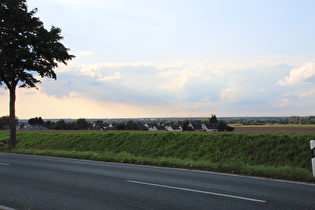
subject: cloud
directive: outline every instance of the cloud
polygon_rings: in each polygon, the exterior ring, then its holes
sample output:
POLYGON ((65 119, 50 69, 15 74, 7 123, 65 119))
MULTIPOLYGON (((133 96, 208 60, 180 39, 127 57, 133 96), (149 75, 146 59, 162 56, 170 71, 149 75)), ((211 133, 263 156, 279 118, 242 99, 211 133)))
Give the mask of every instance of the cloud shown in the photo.
POLYGON ((116 73, 112 76, 109 76, 101 78, 99 78, 96 80, 100 82, 105 81, 111 81, 115 80, 120 79, 122 78, 120 72, 114 72, 116 73))
POLYGON ((296 97, 300 99, 313 98, 313 97, 315 94, 315 89, 306 89, 302 88, 300 89, 289 91, 288 92, 285 96, 292 96, 296 97))
MULTIPOLYGON (((264 94, 269 94, 269 89, 267 85, 274 84, 274 78, 269 78, 269 72, 274 72, 273 69, 278 67, 270 67, 268 63, 264 65, 271 69, 267 70, 259 66, 264 66, 262 61, 258 61, 255 67, 255 62, 251 61, 246 63, 245 61, 239 62, 234 61, 228 62, 211 62, 189 61, 173 61, 160 63, 140 62, 118 63, 102 63, 79 65, 72 64, 71 71, 64 71, 59 74, 57 82, 60 87, 55 90, 49 87, 51 93, 58 89, 58 95, 69 95, 70 90, 86 93, 87 97, 94 97, 119 101, 124 101, 141 103, 141 99, 148 103, 152 100, 151 103, 167 103, 169 104, 190 102, 197 103, 204 102, 205 97, 212 101, 221 101, 227 103, 233 103, 244 100, 250 96, 257 95, 257 92, 264 94), (255 85, 255 88, 250 87, 255 85)), ((42 87, 47 87, 44 82, 42 87)))
POLYGON ((79 70, 78 74, 90 76, 90 77, 94 77, 98 78, 102 77, 101 72, 100 74, 100 69, 103 67, 102 64, 95 64, 91 65, 82 65, 78 66, 78 70, 79 70))
POLYGON ((314 83, 315 75, 315 65, 313 62, 309 62, 305 64, 298 68, 295 68, 291 70, 289 76, 286 76, 283 80, 279 80, 276 84, 281 86, 290 85, 295 85, 305 83, 307 84, 314 83))
POLYGON ((277 105, 280 107, 284 107, 288 105, 291 101, 290 99, 284 98, 285 99, 281 99, 281 102, 277 105))
POLYGON ((314 96, 315 94, 315 89, 311 89, 313 90, 309 90, 304 92, 304 91, 298 94, 298 97, 302 99, 303 98, 310 98, 314 96))
POLYGON ((280 64, 274 60, 250 60, 246 61, 207 62, 199 61, 142 62, 109 62, 90 64, 78 64, 74 62, 69 65, 70 70, 57 72, 57 81, 45 79, 40 85, 40 92, 50 97, 54 97, 60 100, 77 99, 96 101, 98 103, 105 103, 120 104, 124 107, 132 107, 147 113, 153 112, 181 114, 185 113, 202 115, 202 113, 229 113, 225 110, 235 110, 239 116, 250 111, 256 114, 255 109, 259 109, 259 113, 267 113, 274 108, 283 108, 290 109, 294 101, 299 97, 303 100, 311 97, 314 91, 294 88, 290 86, 283 86, 275 85, 280 78, 284 78, 288 70, 293 68, 286 62, 280 64))
MULTIPOLYGON (((238 112, 237 114, 249 112, 269 111, 277 104, 285 104, 279 99, 290 99, 285 107, 291 112, 295 111, 293 105, 298 99, 302 103, 309 102, 315 97, 310 84, 314 83, 314 41, 314 29, 312 19, 314 15, 311 9, 314 3, 302 4, 297 1, 293 4, 289 3, 282 10, 270 10, 270 4, 261 3, 255 4, 234 3, 231 10, 227 8, 224 1, 135 1, 125 0, 121 1, 105 0, 80 1, 66 0, 33 0, 28 2, 31 8, 38 7, 39 11, 35 14, 49 27, 54 24, 62 29, 63 43, 77 56, 66 65, 56 69, 57 81, 46 79, 39 85, 40 93, 50 98, 57 98, 51 101, 66 101, 74 107, 82 101, 92 101, 100 104, 109 103, 113 106, 123 104, 121 108, 131 112, 156 113, 188 113, 211 113, 215 110, 227 113, 238 112), (292 7, 297 15, 296 17, 291 15, 292 7), (298 33, 305 30, 308 33, 298 33), (296 29, 292 34, 292 27, 296 29)), ((22 106, 30 105, 25 96, 22 106)), ((272 8, 282 7, 279 0, 272 8)), ((0 92, 1 97, 6 95, 0 92)), ((111 106, 106 106, 111 110, 111 106)))
POLYGON ((239 88, 228 87, 230 88, 225 89, 222 91, 220 96, 221 100, 226 101, 228 103, 233 103, 237 102, 241 100, 238 95, 238 91, 236 90, 239 88))
POLYGON ((78 51, 80 52, 76 53, 76 56, 79 57, 88 56, 92 54, 92 52, 88 51, 78 51))
MULTIPOLYGON (((85 1, 80 1, 76 3, 78 4, 73 4, 73 2, 68 0, 39 0, 43 2, 48 2, 48 3, 60 5, 65 6, 72 8, 73 7, 77 8, 78 7, 82 8, 86 8, 92 5, 90 4, 92 3, 85 1)), ((104 1, 98 0, 93 0, 93 6, 94 4, 98 5, 104 1)))
POLYGON ((266 55, 260 56, 263 58, 272 59, 287 58, 288 56, 289 55, 281 54, 277 54, 275 55, 266 55))
POLYGON ((172 80, 165 84, 161 84, 159 87, 162 89, 172 91, 174 91, 182 89, 185 85, 187 81, 187 78, 183 76, 179 77, 178 77, 172 80))

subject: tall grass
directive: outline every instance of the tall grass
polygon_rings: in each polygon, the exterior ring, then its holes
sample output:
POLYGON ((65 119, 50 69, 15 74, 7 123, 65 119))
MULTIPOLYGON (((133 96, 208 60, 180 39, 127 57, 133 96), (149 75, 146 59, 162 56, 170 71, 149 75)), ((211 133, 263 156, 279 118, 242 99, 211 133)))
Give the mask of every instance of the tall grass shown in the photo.
MULTIPOLYGON (((229 133, 203 133, 141 132, 89 132, 85 133, 81 132, 53 133, 27 132, 22 132, 17 134, 17 148, 15 152, 31 153, 97 160, 157 165, 161 166, 180 167, 243 174, 293 180, 310 181, 314 181, 311 171, 309 140, 315 139, 315 135, 309 134, 298 134, 294 135, 282 134, 251 134, 229 133)), ((0 140, 7 138, 8 134, 0 134, 0 140)))

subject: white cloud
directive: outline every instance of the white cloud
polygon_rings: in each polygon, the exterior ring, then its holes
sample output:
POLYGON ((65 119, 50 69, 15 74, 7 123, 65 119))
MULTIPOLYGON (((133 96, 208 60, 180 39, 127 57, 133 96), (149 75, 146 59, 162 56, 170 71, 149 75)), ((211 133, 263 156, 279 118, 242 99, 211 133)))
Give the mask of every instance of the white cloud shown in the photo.
MULTIPOLYGON (((291 86, 280 87, 275 85, 277 78, 284 77, 287 66, 277 64, 273 61, 267 60, 251 60, 247 61, 208 62, 194 61, 146 62, 109 62, 90 64, 79 64, 72 62, 68 65, 67 70, 57 71, 57 81, 44 80, 39 86, 39 90, 34 94, 58 104, 66 101, 67 107, 81 107, 76 105, 82 100, 82 104, 86 104, 90 101, 99 104, 119 104, 126 109, 121 111, 126 117, 129 111, 138 110, 137 114, 142 115, 147 112, 146 116, 158 112, 161 117, 165 113, 175 116, 192 115, 204 116, 210 113, 225 113, 231 116, 238 115, 250 115, 249 111, 255 114, 254 110, 259 108, 259 113, 268 113, 272 109, 285 108, 294 114, 294 110, 306 100, 310 101, 315 94, 315 90, 303 89, 292 90, 291 86), (297 98, 302 103, 296 103, 297 98), (238 112, 233 114, 231 110, 238 112)), ((116 107, 106 106, 106 116, 110 113, 120 113, 116 107)), ((26 92, 23 92, 23 96, 19 97, 24 106, 29 107, 26 92)), ((72 110, 69 115, 73 116, 81 112, 72 110)), ((92 111, 87 111, 86 114, 92 115, 92 111)), ((64 113, 55 109, 57 113, 64 113)), ((103 108, 97 109, 100 113, 103 108)))
MULTIPOLYGON (((72 63, 69 67, 71 71, 64 71, 65 75, 60 75, 65 81, 56 80, 61 86, 66 85, 63 89, 67 92, 66 94, 56 93, 52 95, 68 95, 70 89, 87 92, 86 96, 92 97, 94 95, 98 97, 110 98, 104 94, 110 94, 113 100, 126 100, 138 101, 143 100, 146 96, 146 101, 154 99, 153 104, 158 101, 166 103, 166 100, 179 101, 201 102, 205 103, 204 99, 207 98, 213 101, 223 101, 229 103, 234 103, 247 98, 253 95, 257 98, 267 97, 270 92, 270 84, 274 84, 274 78, 269 77, 270 73, 275 73, 274 69, 277 69, 277 65, 274 65, 274 61, 264 60, 251 60, 247 61, 208 62, 196 61, 175 61, 155 63, 147 62, 110 62, 90 64, 78 64, 72 63), (84 84, 84 89, 76 86, 84 84), (96 93, 101 90, 107 90, 102 93, 96 93), (91 89, 95 89, 93 95, 91 89), (122 92, 117 95, 117 91, 122 92), (123 97, 124 93, 128 95, 123 97), (106 82, 111 81, 111 83, 106 82)), ((272 94, 277 94, 273 88, 272 94)), ((42 85, 48 87, 44 84, 42 85)))
POLYGON ((289 57, 287 56, 289 55, 282 54, 278 54, 274 55, 264 55, 260 57, 270 59, 268 58, 272 59, 285 58, 289 57))
POLYGON ((264 88, 260 88, 262 89, 258 89, 257 92, 265 92, 267 90, 264 88))
POLYGON ((88 56, 94 53, 90 52, 91 51, 78 51, 80 52, 76 53, 76 56, 79 57, 88 56))
POLYGON ((281 86, 290 85, 294 85, 304 83, 311 83, 310 80, 315 78, 315 65, 313 62, 309 62, 298 68, 295 68, 290 71, 290 75, 286 77, 282 80, 279 80, 276 84, 281 86))
POLYGON ((236 87, 231 86, 226 89, 224 89, 221 93, 220 97, 222 101, 224 101, 228 103, 234 103, 240 101, 240 99, 238 95, 238 91, 236 87))
POLYGON ((204 102, 210 102, 210 97, 208 96, 209 97, 202 98, 201 101, 204 102))
POLYGON ((185 76, 181 76, 181 77, 176 78, 168 82, 169 83, 161 84, 160 87, 161 89, 173 91, 175 90, 179 90, 183 88, 185 85, 187 81, 187 78, 185 76))
POLYGON ((183 105, 178 105, 176 108, 176 110, 193 110, 204 106, 204 104, 199 102, 195 103, 186 103, 183 105))
MULTIPOLYGON (((100 103, 111 101, 124 104, 121 108, 129 111, 146 109, 147 113, 152 113, 157 111, 173 113, 174 107, 180 107, 174 113, 184 113, 186 110, 209 114, 209 110, 220 110, 226 114, 231 110, 247 112, 249 107, 255 112, 259 108, 261 112, 268 111, 268 107, 274 107, 275 100, 294 114, 293 102, 311 100, 315 93, 308 84, 315 82, 314 42, 313 11, 314 1, 302 4, 298 1, 291 1, 279 10, 269 10, 281 7, 281 1, 274 1, 270 4, 259 1, 249 4, 230 1, 233 9, 226 8, 226 1, 183 1, 179 0, 163 1, 98 0, 84 1, 62 0, 28 0, 30 8, 37 7, 39 10, 37 14, 47 27, 54 25, 62 29, 63 42, 77 57, 68 63, 68 67, 62 65, 56 70, 57 81, 44 80, 39 86, 41 94, 56 98, 57 103, 59 99, 68 99, 69 107, 76 107, 80 100, 93 101, 100 103), (298 16, 292 16, 292 7, 298 16), (298 33, 305 30, 309 33, 298 33), (292 34, 292 28, 296 29, 292 34)), ((21 106, 26 106, 32 102, 26 97, 21 106)), ((7 108, 6 103, 1 109, 7 108)), ((58 103, 57 107, 64 108, 58 103)), ((0 91, 0 96, 5 95, 0 91)))
POLYGON ((313 98, 313 97, 315 94, 315 89, 297 89, 299 90, 290 91, 285 95, 288 96, 295 96, 299 98, 299 99, 312 98, 313 98))
POLYGON ((311 90, 310 90, 306 92, 303 92, 298 95, 300 99, 301 98, 309 98, 314 96, 315 94, 315 89, 311 90))
POLYGON ((149 62, 104 62, 102 63, 87 64, 77 65, 77 68, 91 69, 95 69, 98 70, 102 68, 119 69, 119 68, 130 67, 142 67, 153 66, 155 65, 149 62))
POLYGON ((133 62, 135 63, 130 62, 126 62, 124 63, 101 63, 89 64, 85 64, 68 67, 77 72, 79 71, 80 73, 80 75, 86 75, 99 79, 104 78, 106 77, 102 76, 102 73, 107 73, 105 72, 110 71, 108 69, 119 69, 127 67, 147 67, 151 66, 154 67, 154 65, 148 62, 133 62), (103 69, 107 69, 107 70, 103 70, 103 69))
POLYGON ((281 99, 281 101, 278 105, 278 107, 284 107, 290 104, 291 100, 289 99, 283 98, 285 99, 281 99))
MULTIPOLYGON (((91 2, 87 1, 79 1, 75 3, 77 4, 73 4, 73 1, 69 0, 32 0, 31 3, 34 4, 40 4, 36 2, 38 1, 52 4, 57 4, 61 6, 66 6, 71 8, 72 7, 78 7, 85 8, 89 6, 91 6, 91 2)), ((104 1, 98 0, 93 0, 92 6, 93 5, 98 5, 104 1)))
POLYGON ((80 73, 83 75, 87 75, 93 77, 99 78, 102 77, 101 72, 100 74, 100 69, 104 66, 101 64, 95 64, 91 65, 81 65, 77 67, 80 69, 80 73))
POLYGON ((121 77, 121 73, 119 72, 114 72, 116 73, 112 76, 109 76, 101 78, 98 78, 97 81, 111 81, 123 78, 121 77))

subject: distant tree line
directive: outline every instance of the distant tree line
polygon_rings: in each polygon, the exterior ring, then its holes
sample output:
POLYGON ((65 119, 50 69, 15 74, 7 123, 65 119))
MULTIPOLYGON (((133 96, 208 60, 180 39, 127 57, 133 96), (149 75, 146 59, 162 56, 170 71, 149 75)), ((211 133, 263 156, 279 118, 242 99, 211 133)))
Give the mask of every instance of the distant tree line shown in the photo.
MULTIPOLYGON (((84 118, 82 118, 75 120, 65 120, 61 119, 57 121, 50 121, 52 120, 44 121, 41 117, 37 117, 29 119, 28 122, 31 125, 41 125, 50 129, 57 130, 90 130, 94 129, 95 130, 102 127, 105 124, 111 123, 114 127, 108 128, 114 130, 149 130, 144 124, 157 124, 158 126, 169 125, 177 125, 181 127, 184 131, 190 131, 194 130, 189 126, 190 123, 195 124, 208 123, 213 124, 217 127, 219 131, 232 131, 233 129, 229 124, 255 125, 276 124, 315 124, 315 116, 299 117, 301 116, 279 117, 259 117, 221 118, 217 118, 214 114, 210 118, 198 119, 189 118, 185 119, 176 119, 142 120, 132 119, 126 120, 104 120, 89 121, 84 118)), ((0 130, 5 130, 9 129, 10 120, 9 116, 2 116, 0 119, 0 130)), ((16 126, 19 121, 16 117, 16 126)))
POLYGON ((54 130, 116 130, 142 130, 144 131, 149 130, 149 126, 153 125, 162 129, 162 130, 167 126, 175 126, 179 127, 184 131, 193 131, 197 129, 192 127, 200 126, 203 124, 207 125, 211 125, 219 131, 232 131, 235 129, 230 126, 223 120, 218 120, 216 116, 212 114, 210 118, 198 119, 194 119, 190 118, 182 120, 177 119, 157 120, 115 120, 107 121, 97 120, 92 122, 87 120, 83 118, 76 120, 68 120, 66 121, 62 119, 57 121, 44 121, 41 117, 37 117, 29 119, 28 122, 31 125, 41 125, 54 130))
MULTIPOLYGON (((45 122, 41 120, 41 117, 38 125, 41 125, 46 127, 50 129, 57 130, 87 130, 91 127, 91 123, 86 120, 87 119, 82 118, 72 121, 66 121, 62 119, 57 121, 47 121, 45 122)), ((33 118, 28 121, 31 126, 33 122, 31 120, 35 118, 33 118)), ((36 120, 35 121, 36 123, 36 120)))

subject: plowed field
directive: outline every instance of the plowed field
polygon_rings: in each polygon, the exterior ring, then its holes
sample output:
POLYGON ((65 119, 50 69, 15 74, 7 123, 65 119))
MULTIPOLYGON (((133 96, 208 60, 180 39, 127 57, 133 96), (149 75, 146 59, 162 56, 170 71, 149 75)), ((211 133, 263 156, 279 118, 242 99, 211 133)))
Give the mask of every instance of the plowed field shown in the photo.
POLYGON ((289 127, 282 126, 276 127, 278 126, 236 126, 234 131, 232 132, 239 133, 278 133, 297 134, 315 134, 315 127, 301 127, 287 126, 289 127))

